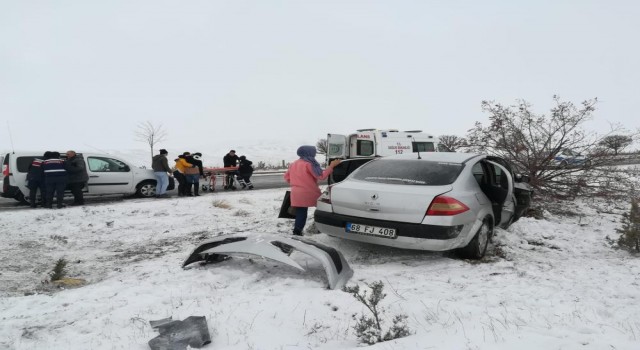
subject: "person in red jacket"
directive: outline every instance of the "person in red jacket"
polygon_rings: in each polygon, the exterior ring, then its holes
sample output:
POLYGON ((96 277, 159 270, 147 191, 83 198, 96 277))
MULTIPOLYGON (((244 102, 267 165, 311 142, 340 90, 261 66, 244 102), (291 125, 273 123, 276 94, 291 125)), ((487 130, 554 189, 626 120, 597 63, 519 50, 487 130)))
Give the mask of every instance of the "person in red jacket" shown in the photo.
POLYGON ((318 181, 326 179, 332 172, 334 167, 340 163, 340 160, 335 160, 330 163, 328 168, 323 170, 315 158, 316 154, 316 149, 314 146, 307 145, 298 147, 297 154, 300 158, 291 164, 284 176, 285 181, 291 185, 291 206, 296 208, 296 215, 293 233, 295 235, 302 236, 302 231, 306 222, 309 207, 315 207, 317 199, 320 197, 321 193, 318 185, 318 181))

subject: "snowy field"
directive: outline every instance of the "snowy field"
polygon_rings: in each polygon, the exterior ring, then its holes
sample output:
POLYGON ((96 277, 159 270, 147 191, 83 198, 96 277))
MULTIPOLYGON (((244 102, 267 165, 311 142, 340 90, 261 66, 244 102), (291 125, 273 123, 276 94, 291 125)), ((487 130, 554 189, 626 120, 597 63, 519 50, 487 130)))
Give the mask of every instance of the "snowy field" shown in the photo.
MULTIPOLYGON (((326 289, 326 276, 318 262, 297 251, 290 256, 308 269, 304 273, 282 264, 258 259, 234 258, 218 264, 181 269, 181 264, 198 242, 214 236, 236 232, 289 234, 292 222, 276 218, 284 189, 248 192, 218 193, 192 198, 134 200, 58 210, 21 210, 1 212, 0 227, 0 349, 148 349, 147 342, 157 335, 147 322, 171 316, 181 320, 191 315, 206 316, 213 342, 204 349, 351 349, 360 346, 353 330, 354 316, 367 312, 362 305, 344 291, 326 289), (69 261, 68 276, 86 280, 86 285, 63 290, 44 282, 59 257, 69 261)), ((479 263, 457 259, 446 253, 415 252, 340 241, 322 234, 307 232, 308 237, 341 250, 355 272, 349 285, 369 283, 380 280, 385 283, 386 326, 394 314, 407 314, 412 336, 371 346, 379 349, 640 349, 640 258, 609 248, 606 237, 616 238, 621 214, 629 208, 625 202, 615 206, 590 203, 565 208, 566 216, 545 215, 546 219, 523 218, 506 231, 498 229, 489 256, 479 263)), ((312 226, 311 214, 307 229, 312 226)))

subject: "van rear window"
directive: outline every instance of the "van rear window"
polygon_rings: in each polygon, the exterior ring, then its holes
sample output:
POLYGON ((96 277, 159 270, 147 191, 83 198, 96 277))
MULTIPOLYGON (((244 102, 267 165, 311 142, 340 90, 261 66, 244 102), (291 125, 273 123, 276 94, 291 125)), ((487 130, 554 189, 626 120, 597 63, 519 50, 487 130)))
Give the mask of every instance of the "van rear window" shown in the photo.
POLYGON ((416 160, 395 160, 383 158, 369 162, 362 166, 358 171, 353 174, 354 179, 370 182, 389 184, 410 185, 435 186, 439 186, 452 184, 457 178, 465 165, 458 163, 437 162, 416 160))
POLYGON ((29 167, 32 162, 36 157, 34 156, 24 156, 20 157, 17 157, 16 162, 17 160, 17 171, 20 173, 24 173, 28 172, 29 167))

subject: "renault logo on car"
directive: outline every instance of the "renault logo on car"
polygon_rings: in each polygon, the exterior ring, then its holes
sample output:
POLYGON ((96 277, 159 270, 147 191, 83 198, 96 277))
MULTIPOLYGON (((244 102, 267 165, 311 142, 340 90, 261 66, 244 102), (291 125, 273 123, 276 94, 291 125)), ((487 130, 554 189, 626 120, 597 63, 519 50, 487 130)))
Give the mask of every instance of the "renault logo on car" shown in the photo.
POLYGON ((372 198, 370 199, 377 200, 379 196, 377 195, 379 194, 374 194, 370 197, 372 198))

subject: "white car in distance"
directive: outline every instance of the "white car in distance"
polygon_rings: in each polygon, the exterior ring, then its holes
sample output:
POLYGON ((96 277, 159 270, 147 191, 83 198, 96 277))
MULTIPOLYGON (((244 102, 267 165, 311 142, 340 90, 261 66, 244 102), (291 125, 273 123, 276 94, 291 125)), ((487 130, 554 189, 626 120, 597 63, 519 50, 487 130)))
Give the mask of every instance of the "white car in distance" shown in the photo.
MULTIPOLYGON (((155 197, 156 179, 152 170, 134 166, 129 162, 119 157, 106 154, 90 153, 76 153, 84 160, 89 179, 83 190, 85 196, 124 195, 136 195, 140 197, 155 197)), ((2 186, 0 192, 0 196, 7 198, 12 198, 25 203, 29 200, 29 191, 26 178, 29 167, 34 158, 42 158, 45 151, 40 152, 14 152, 5 154, 2 163, 2 186)), ((170 177, 169 190, 173 189, 174 185, 173 179, 170 177)), ((64 196, 71 195, 68 190, 64 196)), ((63 160, 65 152, 61 152, 63 160)))

